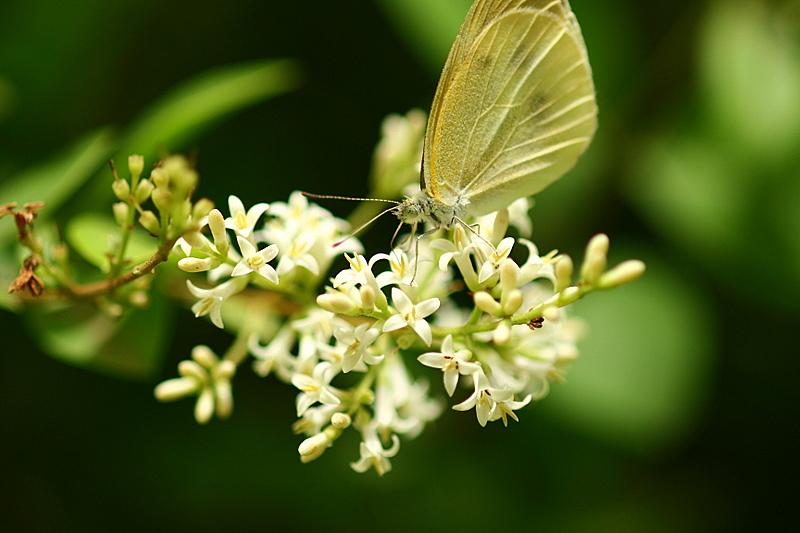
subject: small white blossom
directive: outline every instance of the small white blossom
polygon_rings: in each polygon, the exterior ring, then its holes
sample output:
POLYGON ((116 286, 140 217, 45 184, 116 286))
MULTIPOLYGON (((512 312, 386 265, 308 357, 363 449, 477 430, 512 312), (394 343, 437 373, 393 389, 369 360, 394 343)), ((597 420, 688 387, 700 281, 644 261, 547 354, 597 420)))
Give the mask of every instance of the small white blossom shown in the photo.
POLYGON ((316 365, 311 376, 303 374, 295 374, 292 378, 292 384, 303 392, 297 398, 297 415, 302 416, 307 409, 315 403, 319 402, 329 405, 338 405, 342 402, 337 395, 334 388, 330 386, 330 382, 334 377, 336 370, 330 363, 323 362, 316 365))
POLYGON ((282 275, 287 273, 296 267, 301 267, 316 275, 320 275, 319 266, 315 257, 310 253, 314 244, 314 238, 310 233, 304 232, 293 239, 283 248, 277 269, 278 274, 282 275))
POLYGON ((248 348, 250 352, 257 360, 252 364, 255 371, 260 377, 265 377, 274 371, 283 381, 291 381, 293 358, 290 351, 296 340, 296 335, 290 327, 283 327, 265 347, 260 344, 258 334, 252 334, 248 340, 248 348))
POLYGON ((485 260, 479 270, 478 277, 479 283, 483 284, 494 276, 502 262, 509 257, 515 242, 514 238, 508 237, 500 242, 494 249, 489 251, 485 260))
POLYGON ((263 203, 259 203, 246 210, 242 202, 238 197, 231 195, 228 199, 228 203, 230 215, 225 221, 225 226, 229 229, 235 231, 237 235, 248 237, 252 234, 255 226, 260 218, 269 208, 269 204, 263 203))
POLYGON ((375 277, 371 270, 372 266, 362 255, 349 256, 345 253, 345 258, 349 264, 350 268, 340 271, 334 279, 333 284, 335 288, 359 285, 362 286, 370 286, 377 290, 379 286, 375 277))
POLYGON ((414 262, 410 260, 407 253, 399 249, 395 249, 389 254, 377 254, 373 256, 369 263, 370 267, 380 260, 387 260, 390 266, 390 270, 379 274, 376 278, 379 287, 384 287, 390 285, 410 285, 414 276, 414 262))
POLYGON ((531 206, 529 199, 524 197, 515 201, 508 206, 509 220, 510 225, 515 226, 522 237, 530 238, 533 230, 531 219, 529 213, 531 206))
POLYGON ((502 419, 507 426, 507 417, 511 416, 514 420, 518 420, 514 411, 528 404, 532 398, 529 394, 523 401, 513 401, 513 391, 508 389, 492 387, 488 379, 483 372, 473 373, 474 389, 473 394, 460 404, 453 406, 454 410, 465 411, 475 408, 477 417, 481 426, 486 426, 487 422, 502 419))
POLYGON ((452 396, 458 383, 459 375, 468 375, 480 371, 480 364, 468 361, 471 354, 468 350, 461 350, 455 351, 452 335, 448 335, 443 342, 440 352, 430 352, 423 354, 418 357, 419 362, 428 367, 441 369, 443 373, 443 379, 445 388, 449 396, 452 396))
POLYGON ((432 340, 432 332, 430 326, 424 319, 434 313, 440 307, 440 300, 436 298, 427 299, 414 305, 407 295, 401 290, 397 288, 392 288, 392 298, 393 304, 398 313, 390 317, 384 324, 383 331, 388 332, 399 330, 408 327, 414 330, 421 339, 430 347, 432 340))
POLYGON ((243 237, 237 236, 237 241, 243 258, 234 268, 230 276, 236 277, 243 276, 255 272, 275 284, 279 283, 278 275, 274 268, 267 263, 272 260, 278 255, 278 247, 273 244, 259 251, 253 243, 243 237))
POLYGON ((391 436, 392 444, 388 449, 384 448, 373 425, 364 430, 363 435, 363 439, 359 446, 360 456, 359 460, 350 465, 356 472, 363 473, 373 467, 378 475, 382 476, 391 470, 391 465, 389 458, 393 457, 398 453, 400 445, 399 438, 395 435, 391 436))
POLYGON ((244 287, 244 283, 238 280, 230 280, 219 285, 211 289, 203 289, 195 286, 192 282, 187 280, 187 285, 189 292, 199 300, 190 308, 196 317, 199 317, 208 315, 214 325, 221 329, 225 328, 224 327, 221 314, 222 304, 233 295, 241 291, 244 287))
POLYGON ((338 347, 343 350, 342 371, 346 373, 354 369, 362 360, 369 365, 374 365, 380 363, 383 359, 382 355, 374 355, 369 352, 370 347, 380 334, 379 330, 372 328, 367 324, 362 324, 355 327, 355 328, 348 326, 338 328, 334 331, 334 335, 338 342, 338 347))

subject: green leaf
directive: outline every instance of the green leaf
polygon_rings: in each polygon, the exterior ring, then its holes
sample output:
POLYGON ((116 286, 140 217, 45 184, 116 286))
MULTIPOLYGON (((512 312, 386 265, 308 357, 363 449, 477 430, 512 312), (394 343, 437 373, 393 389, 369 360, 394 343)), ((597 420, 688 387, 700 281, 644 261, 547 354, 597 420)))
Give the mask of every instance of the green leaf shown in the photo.
MULTIPOLYGON (((27 170, 6 180, 0 188, 0 202, 16 202, 20 205, 30 202, 41 201, 45 202, 47 208, 41 211, 41 217, 48 217, 84 184, 110 156, 112 149, 112 136, 109 130, 105 129, 89 134, 63 154, 43 164, 27 170)), ((15 232, 14 224, 9 220, 3 220, 0 226, 0 245, 6 244, 13 239, 15 232)))
POLYGON ((680 439, 696 419, 708 384, 709 369, 716 333, 709 309, 700 292, 689 285, 656 256, 639 251, 625 251, 623 257, 641 257, 647 261, 648 271, 643 278, 629 285, 610 292, 590 295, 576 305, 574 315, 584 319, 588 327, 587 337, 580 345, 580 357, 568 370, 567 383, 555 387, 542 407, 551 410, 565 421, 592 435, 626 448, 651 449, 664 447, 680 439))
POLYGON ((66 363, 121 377, 144 380, 150 378, 156 373, 163 358, 173 317, 164 298, 154 297, 148 309, 130 311, 121 319, 112 318, 89 303, 68 304, 57 307, 36 306, 26 316, 28 325, 33 333, 31 337, 38 343, 44 352, 66 363))
POLYGON ((754 159, 775 158, 793 160, 800 140, 800 67, 800 48, 791 35, 789 22, 770 10, 768 3, 752 0, 726 1, 715 3, 709 15, 700 46, 702 80, 704 84, 706 104, 711 110, 720 133, 737 145, 736 149, 743 150, 754 159))
MULTIPOLYGON (((110 268, 108 257, 114 243, 118 241, 121 229, 110 216, 94 213, 88 213, 74 217, 67 226, 65 234, 67 242, 88 262, 107 272, 110 268)), ((126 253, 126 258, 133 264, 143 262, 157 250, 157 242, 150 236, 137 228, 131 234, 126 253)))
POLYGON ((143 154, 146 158, 153 158, 158 152, 178 149, 226 115, 296 88, 299 82, 299 70, 293 62, 286 60, 256 62, 225 67, 205 73, 183 84, 170 92, 134 123, 123 140, 119 156, 124 159, 131 153, 143 154))
POLYGON ((378 4, 386 13, 391 23, 395 25, 418 55, 433 71, 440 71, 448 53, 469 8, 471 2, 467 0, 453 0, 433 2, 429 0, 379 0, 378 4))

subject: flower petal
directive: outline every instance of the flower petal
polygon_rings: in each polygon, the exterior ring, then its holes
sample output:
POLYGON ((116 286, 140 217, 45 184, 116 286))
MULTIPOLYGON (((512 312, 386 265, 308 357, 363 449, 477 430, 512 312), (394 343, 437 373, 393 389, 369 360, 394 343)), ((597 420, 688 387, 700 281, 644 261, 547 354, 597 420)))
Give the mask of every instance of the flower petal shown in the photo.
POLYGON ((393 315, 384 323, 383 330, 385 332, 389 332, 399 330, 404 328, 408 326, 406 319, 400 315, 393 315))

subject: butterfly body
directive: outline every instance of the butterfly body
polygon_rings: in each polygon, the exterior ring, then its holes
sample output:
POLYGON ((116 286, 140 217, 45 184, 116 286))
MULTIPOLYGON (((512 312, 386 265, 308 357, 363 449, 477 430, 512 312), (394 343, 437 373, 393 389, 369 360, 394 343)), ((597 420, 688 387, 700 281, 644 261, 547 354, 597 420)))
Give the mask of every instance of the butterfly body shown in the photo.
POLYGON ((395 214, 402 223, 412 225, 426 223, 433 227, 448 229, 455 223, 462 221, 468 212, 469 200, 465 198, 456 198, 452 204, 445 203, 431 196, 424 188, 414 196, 408 198, 394 209, 395 214))

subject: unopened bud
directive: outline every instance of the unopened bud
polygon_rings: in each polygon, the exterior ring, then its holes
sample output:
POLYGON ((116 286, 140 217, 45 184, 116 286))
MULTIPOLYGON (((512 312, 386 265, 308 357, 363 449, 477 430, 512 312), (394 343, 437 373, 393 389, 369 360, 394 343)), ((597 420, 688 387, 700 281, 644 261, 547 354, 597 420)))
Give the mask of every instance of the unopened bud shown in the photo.
POLYGON ((501 290, 504 292, 509 292, 516 289, 520 271, 520 269, 512 259, 504 259, 500 266, 500 278, 501 290))
POLYGON ((212 388, 207 386, 203 388, 199 396, 195 405, 195 411, 194 413, 196 421, 200 424, 204 424, 211 420, 214 410, 214 394, 212 388))
POLYGON ((500 345, 504 345, 508 343, 511 338, 511 325, 509 321, 505 320, 493 331, 493 340, 495 344, 500 345))
POLYGON ((162 167, 156 167, 150 174, 150 178, 157 187, 167 188, 169 185, 169 176, 162 167))
POLYGON ((224 359, 215 366, 213 371, 213 375, 215 379, 229 380, 232 379, 236 372, 236 364, 232 361, 228 359, 224 359))
POLYGON ((346 429, 350 426, 352 421, 350 416, 345 413, 334 413, 331 418, 331 424, 335 429, 340 430, 346 429))
POLYGON ((362 304, 363 309, 370 311, 374 308, 376 299, 376 292, 370 285, 365 285, 360 288, 360 293, 362 304))
POLYGON ((137 180, 143 171, 144 167, 144 159, 142 155, 130 155, 128 158, 128 168, 133 181, 137 180))
POLYGON ((475 304, 479 309, 489 314, 497 316, 502 316, 503 314, 502 306, 488 293, 484 291, 476 292, 473 297, 475 304))
POLYGON ((186 257, 178 261, 178 267, 183 271, 191 273, 204 272, 210 270, 212 267, 212 262, 211 258, 206 258, 186 257))
POLYGON ((301 457, 301 462, 306 463, 312 461, 321 456, 328 447, 330 443, 328 435, 324 431, 306 439, 299 445, 298 450, 301 457))
POLYGON ((577 287, 569 287, 563 291, 558 298, 558 305, 565 306, 575 302, 581 297, 581 290, 577 287))
POLYGON ((128 204, 122 202, 118 202, 113 204, 112 208, 115 220, 118 225, 125 227, 128 223, 129 208, 128 204))
POLYGON ((200 232, 196 231, 192 231, 184 234, 183 239, 193 248, 199 250, 205 250, 209 249, 209 244, 207 240, 200 232))
POLYGON ((607 263, 607 255, 609 248, 609 238, 604 234, 599 234, 592 238, 587 246, 584 262, 582 266, 581 277, 582 281, 590 285, 595 283, 605 270, 607 263))
POLYGON ((213 209, 214 205, 212 201, 206 198, 200 198, 194 205, 192 209, 192 218, 195 223, 199 223, 201 219, 208 215, 211 210, 213 209))
POLYGON ((174 173, 171 177, 171 182, 177 192, 178 191, 184 195, 190 194, 195 188, 197 184, 198 178, 197 172, 190 168, 186 168, 174 173))
POLYGON ((178 365, 178 372, 181 376, 193 379, 201 383, 207 382, 208 378, 206 370, 196 362, 192 360, 183 360, 178 365))
POLYGON ((646 265, 642 261, 636 260, 630 260, 622 263, 607 272, 601 276, 597 284, 600 289, 610 289, 634 281, 643 275, 646 270, 646 265))
POLYGON ((137 204, 142 204, 149 199, 151 194, 154 189, 153 183, 149 180, 145 179, 146 180, 142 180, 138 183, 134 192, 134 198, 137 204))
POLYGON ((556 291, 559 292, 571 285, 573 272, 574 268, 572 259, 568 256, 564 255, 557 260, 555 265, 556 287, 556 291))
POLYGON ((514 314, 522 305, 523 301, 523 297, 521 291, 516 288, 505 295, 506 296, 505 301, 502 305, 503 309, 503 313, 507 316, 514 314))
POLYGON ((219 361, 217 357, 210 348, 204 345, 198 345, 193 348, 191 353, 192 359, 207 369, 211 369, 215 367, 219 361))
POLYGON ((552 307, 546 307, 542 314, 543 318, 548 321, 557 321, 561 316, 561 312, 560 308, 554 306, 552 307))
POLYGON ((133 291, 128 298, 130 304, 135 307, 140 309, 145 308, 149 305, 150 299, 148 294, 144 291, 133 291))
POLYGON ((112 183, 112 189, 116 198, 122 201, 127 201, 130 195, 130 187, 129 183, 125 180, 121 179, 115 179, 112 183))
POLYGON ((148 210, 149 211, 145 211, 140 215, 139 222, 148 232, 154 235, 158 235, 160 232, 160 224, 157 217, 153 212, 148 210))
POLYGON ((211 231, 215 246, 218 252, 222 255, 226 257, 230 248, 230 242, 226 231, 224 218, 221 212, 217 209, 212 209, 208 214, 208 224, 211 231))
POLYGON ((157 400, 164 402, 177 400, 195 393, 198 388, 198 382, 191 378, 184 377, 182 378, 176 378, 165 381, 161 383, 155 388, 154 393, 157 400))
POLYGON ((152 193, 151 197, 153 202, 160 212, 169 212, 172 206, 172 202, 173 198, 171 192, 166 188, 161 187, 157 187, 152 193))
POLYGON ((347 315, 352 314, 356 311, 356 307, 351 299, 342 293, 334 292, 330 292, 325 294, 318 296, 316 300, 318 305, 324 309, 334 313, 347 315))
POLYGON ((215 410, 218 418, 222 419, 226 419, 232 414, 233 408, 233 398, 230 380, 223 379, 214 381, 215 410))

